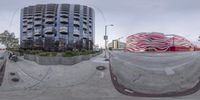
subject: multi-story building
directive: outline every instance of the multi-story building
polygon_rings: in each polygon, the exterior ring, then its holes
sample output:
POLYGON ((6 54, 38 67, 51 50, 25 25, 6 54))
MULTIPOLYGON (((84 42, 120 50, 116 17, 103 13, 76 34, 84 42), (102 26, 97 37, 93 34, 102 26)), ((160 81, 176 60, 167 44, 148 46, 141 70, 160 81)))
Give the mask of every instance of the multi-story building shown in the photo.
POLYGON ((38 5, 26 7, 21 10, 21 16, 20 37, 20 47, 25 49, 27 48, 31 49, 36 48, 38 48, 46 50, 55 50, 80 49, 91 49, 93 48, 94 40, 94 17, 95 19, 94 11, 92 8, 82 5, 74 4, 76 5, 68 4, 40 4, 38 5))
POLYGON ((178 51, 194 51, 195 47, 195 45, 185 38, 184 37, 173 34, 165 34, 157 32, 142 32, 140 33, 134 34, 127 37, 127 44, 126 50, 130 52, 145 52, 149 51, 154 52, 161 52, 178 51))
POLYGON ((113 40, 112 42, 108 44, 108 47, 114 49, 122 49, 122 50, 126 48, 126 43, 122 42, 121 42, 118 40, 113 40))

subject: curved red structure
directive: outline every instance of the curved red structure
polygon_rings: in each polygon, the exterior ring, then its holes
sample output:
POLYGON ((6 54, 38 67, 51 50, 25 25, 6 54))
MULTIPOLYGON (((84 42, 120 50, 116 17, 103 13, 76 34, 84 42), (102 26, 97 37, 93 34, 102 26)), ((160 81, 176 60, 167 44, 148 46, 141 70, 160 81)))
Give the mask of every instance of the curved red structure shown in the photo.
POLYGON ((183 37, 176 35, 166 35, 162 33, 154 32, 149 33, 145 32, 141 33, 138 33, 127 37, 127 46, 126 50, 132 52, 138 52, 153 51, 157 52, 174 51, 190 51, 192 47, 193 49, 194 47, 194 45, 189 41, 183 37))

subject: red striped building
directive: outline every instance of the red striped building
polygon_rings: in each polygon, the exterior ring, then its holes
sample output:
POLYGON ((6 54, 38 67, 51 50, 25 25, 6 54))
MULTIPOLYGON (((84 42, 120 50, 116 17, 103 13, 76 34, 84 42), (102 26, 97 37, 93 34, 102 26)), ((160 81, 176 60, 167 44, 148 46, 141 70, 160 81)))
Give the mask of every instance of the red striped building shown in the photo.
POLYGON ((190 41, 183 37, 176 35, 166 35, 162 33, 154 32, 149 32, 151 33, 145 32, 141 32, 143 33, 139 33, 131 35, 127 37, 127 44, 126 50, 132 52, 138 52, 153 51, 157 52, 174 51, 189 51, 194 50, 195 47, 190 41))

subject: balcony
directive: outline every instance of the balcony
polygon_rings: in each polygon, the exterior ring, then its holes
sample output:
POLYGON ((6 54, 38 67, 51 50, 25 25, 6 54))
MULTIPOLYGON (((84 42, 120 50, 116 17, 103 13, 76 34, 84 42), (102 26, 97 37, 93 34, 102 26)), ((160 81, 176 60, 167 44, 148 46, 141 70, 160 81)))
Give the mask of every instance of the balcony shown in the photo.
POLYGON ((39 29, 35 29, 34 32, 34 36, 40 36, 42 32, 42 29, 40 27, 39 29))
POLYGON ((79 36, 80 35, 80 31, 78 30, 74 30, 73 36, 74 35, 75 36, 79 36))
POLYGON ((33 15, 36 16, 42 16, 42 12, 37 12, 33 15))
POLYGON ((88 37, 86 32, 84 33, 83 34, 83 38, 87 38, 88 37))
POLYGON ((47 23, 53 23, 54 22, 54 18, 46 18, 45 21, 47 23))
POLYGON ((84 20, 87 20, 87 17, 83 17, 84 20))
POLYGON ((36 20, 40 20, 44 17, 40 16, 35 16, 34 19, 36 20))
POLYGON ((92 23, 89 23, 89 26, 92 26, 92 23))
POLYGON ((80 25, 79 21, 74 20, 76 21, 74 21, 74 26, 80 26, 80 25))
POLYGON ((68 18, 68 14, 64 14, 62 13, 61 12, 60 17, 67 18, 68 18))
POLYGON ((63 23, 68 23, 68 18, 60 18, 60 22, 63 23))
POLYGON ((27 25, 27 30, 29 30, 33 28, 33 25, 29 25, 31 24, 27 25))
POLYGON ((34 36, 37 37, 41 36, 41 32, 34 32, 34 36))
POLYGON ((37 20, 39 21, 34 21, 34 24, 35 26, 42 25, 42 20, 37 20))
POLYGON ((23 28, 22 31, 24 33, 26 33, 27 29, 28 28, 23 28))
POLYGON ((33 23, 33 20, 31 19, 27 19, 27 23, 33 23))
POLYGON ((80 19, 80 17, 78 16, 74 16, 74 19, 80 19))
POLYGON ((89 36, 89 40, 92 40, 93 39, 91 35, 89 36))
POLYGON ((88 28, 86 24, 83 24, 83 28, 86 29, 88 28))
POLYGON ((93 29, 89 28, 89 32, 92 32, 92 30, 93 29))
POLYGON ((27 40, 27 37, 26 36, 22 36, 22 40, 27 40))
POLYGON ((32 33, 28 33, 26 36, 27 39, 32 39, 33 38, 32 33))
POLYGON ((87 14, 82 15, 85 17, 86 17, 89 15, 87 14))
POLYGON ((48 27, 44 28, 44 33, 47 34, 53 34, 53 27, 48 27))
POLYGON ((86 24, 87 24, 88 21, 87 20, 83 20, 83 23, 86 24))
POLYGON ((28 16, 27 19, 33 19, 33 16, 28 16))
POLYGON ((51 18, 55 16, 55 14, 53 13, 49 13, 44 16, 51 18))
POLYGON ((23 19, 24 24, 26 21, 27 23, 27 19, 23 19))
POLYGON ((59 33, 60 32, 62 34, 67 34, 68 32, 68 27, 60 27, 59 33))
POLYGON ((23 23, 23 27, 27 27, 27 23, 23 23))

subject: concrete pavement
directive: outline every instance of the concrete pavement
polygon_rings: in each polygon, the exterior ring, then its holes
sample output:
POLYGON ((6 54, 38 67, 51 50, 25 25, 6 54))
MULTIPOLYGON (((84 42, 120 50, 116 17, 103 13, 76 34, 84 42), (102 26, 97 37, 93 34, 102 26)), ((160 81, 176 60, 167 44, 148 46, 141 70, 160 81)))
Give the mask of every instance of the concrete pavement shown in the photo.
POLYGON ((103 55, 94 58, 89 60, 90 61, 84 61, 78 64, 71 66, 55 65, 57 66, 45 66, 39 65, 33 62, 25 60, 22 58, 16 63, 8 60, 4 80, 4 81, 1 88, 0 86, 0 95, 2 99, 8 100, 12 99, 17 100, 31 99, 36 100, 56 100, 54 99, 63 100, 72 100, 77 99, 81 100, 83 99, 87 100, 90 99, 95 100, 93 99, 108 98, 123 97, 124 95, 117 92, 113 86, 109 75, 108 64, 109 63, 104 61, 103 55), (14 77, 8 73, 13 72, 17 74, 14 76, 20 79, 20 81, 16 83, 10 80, 14 77), (96 69, 97 66, 103 66, 107 67, 105 71, 102 72, 97 70, 96 69))
POLYGON ((187 100, 199 100, 200 95, 198 93, 188 96, 178 97, 156 98, 134 97, 125 95, 118 92, 113 85, 110 76, 109 66, 108 62, 104 62, 103 54, 91 59, 88 61, 84 61, 78 64, 71 66, 55 65, 57 66, 45 66, 39 65, 33 62, 25 60, 22 58, 20 58, 20 61, 16 63, 14 62, 8 61, 7 64, 3 85, 0 89, 0 100, 178 100, 182 99, 187 100), (96 70, 96 66, 104 66, 107 68, 103 72, 96 70), (20 78, 20 81, 17 83, 12 82, 11 79, 14 77, 20 78), (13 72, 17 73, 15 76, 12 76, 8 73, 13 72))

